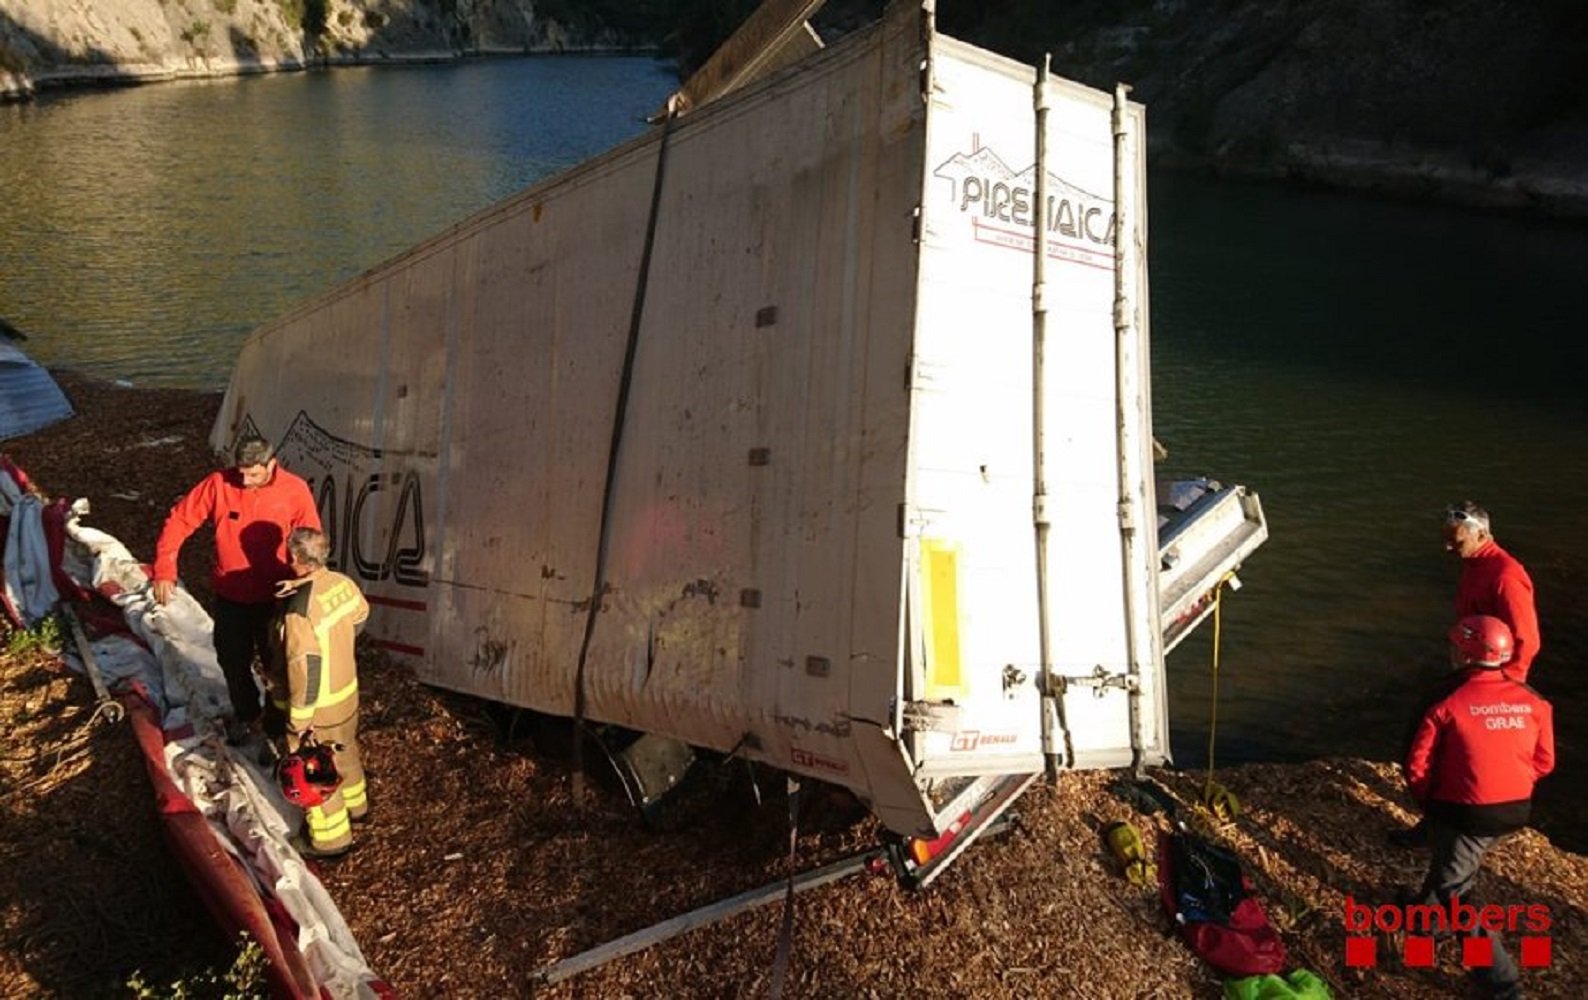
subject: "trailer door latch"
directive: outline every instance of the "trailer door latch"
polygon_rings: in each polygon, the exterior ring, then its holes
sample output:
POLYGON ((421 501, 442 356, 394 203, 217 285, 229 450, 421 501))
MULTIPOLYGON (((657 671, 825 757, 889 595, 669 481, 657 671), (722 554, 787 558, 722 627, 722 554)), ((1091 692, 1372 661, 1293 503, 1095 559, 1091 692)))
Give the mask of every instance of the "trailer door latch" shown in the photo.
POLYGON ((1100 664, 1095 666, 1091 673, 1082 675, 1053 675, 1057 687, 1056 695, 1062 697, 1070 685, 1074 685, 1093 688, 1094 697, 1101 698, 1105 696, 1109 688, 1116 688, 1128 692, 1139 692, 1139 681, 1125 673, 1112 673, 1100 664))

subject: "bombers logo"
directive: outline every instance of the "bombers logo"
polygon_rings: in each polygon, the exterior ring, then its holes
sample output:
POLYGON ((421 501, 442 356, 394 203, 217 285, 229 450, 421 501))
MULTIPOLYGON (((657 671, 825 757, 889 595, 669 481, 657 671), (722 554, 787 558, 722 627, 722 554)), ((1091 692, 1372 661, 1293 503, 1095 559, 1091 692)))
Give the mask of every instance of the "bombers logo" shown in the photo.
POLYGON ((331 566, 367 583, 391 580, 399 585, 422 588, 428 585, 428 574, 422 567, 426 552, 425 521, 420 480, 414 471, 370 472, 381 457, 379 451, 333 436, 300 411, 282 438, 278 451, 285 466, 304 478, 314 496, 324 528, 331 540, 331 566), (372 499, 383 490, 397 493, 395 503, 381 503, 372 499))
MULTIPOLYGON (((1031 252, 1032 244, 1031 228, 1037 218, 1035 164, 1017 172, 989 147, 981 147, 977 138, 973 153, 958 153, 934 169, 933 175, 948 182, 948 195, 956 211, 970 219, 976 241, 1031 252)), ((1044 213, 1049 256, 1092 267, 1113 269, 1115 217, 1111 200, 1086 191, 1049 172, 1047 202, 1044 213)))

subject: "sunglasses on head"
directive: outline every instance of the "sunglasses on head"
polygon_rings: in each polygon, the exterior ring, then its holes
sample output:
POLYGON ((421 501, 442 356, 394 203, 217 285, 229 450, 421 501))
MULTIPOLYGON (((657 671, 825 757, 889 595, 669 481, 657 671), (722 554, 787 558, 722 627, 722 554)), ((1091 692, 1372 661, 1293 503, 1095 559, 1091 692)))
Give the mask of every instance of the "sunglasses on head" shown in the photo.
POLYGON ((1447 508, 1444 518, 1447 524, 1454 525, 1465 523, 1470 523, 1482 527, 1486 527, 1487 519, 1460 508, 1447 508))

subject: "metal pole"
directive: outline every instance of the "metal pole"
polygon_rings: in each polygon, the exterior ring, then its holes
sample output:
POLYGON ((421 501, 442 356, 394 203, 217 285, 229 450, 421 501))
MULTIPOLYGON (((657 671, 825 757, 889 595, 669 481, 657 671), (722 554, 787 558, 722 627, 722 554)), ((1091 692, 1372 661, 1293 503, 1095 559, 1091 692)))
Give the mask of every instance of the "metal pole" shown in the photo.
POLYGON ((688 931, 710 924, 741 912, 777 901, 791 891, 800 892, 831 883, 863 870, 874 860, 883 856, 879 850, 869 850, 796 876, 789 880, 781 880, 688 912, 542 968, 530 976, 531 985, 549 985, 644 949, 688 931))
POLYGON ((1131 349, 1137 337, 1135 290, 1137 265, 1134 214, 1129 203, 1134 189, 1135 170, 1128 142, 1127 114, 1129 86, 1116 84, 1112 112, 1115 222, 1114 231, 1115 276, 1116 396, 1118 463, 1118 511, 1121 545, 1124 620, 1127 663, 1127 695, 1129 735, 1133 769, 1141 768, 1142 758, 1139 714, 1141 666, 1136 618, 1139 575, 1136 566, 1137 516, 1134 499, 1139 444, 1132 433, 1135 384, 1131 349))
POLYGON ((61 606, 62 616, 66 619, 76 647, 96 696, 96 715, 102 714, 111 723, 119 722, 125 716, 122 704, 110 695, 97 662, 79 618, 71 606, 63 602, 61 606))
POLYGON ((1033 212, 1032 362, 1033 468, 1033 519, 1035 539, 1041 721, 1041 735, 1046 774, 1050 782, 1057 779, 1061 752, 1069 760, 1069 733, 1064 721, 1062 693, 1052 665, 1048 581, 1049 516, 1046 477, 1045 406, 1046 384, 1045 352, 1047 327, 1046 274, 1048 203, 1047 130, 1051 54, 1046 54, 1039 68, 1033 94, 1035 117, 1035 204, 1033 212))

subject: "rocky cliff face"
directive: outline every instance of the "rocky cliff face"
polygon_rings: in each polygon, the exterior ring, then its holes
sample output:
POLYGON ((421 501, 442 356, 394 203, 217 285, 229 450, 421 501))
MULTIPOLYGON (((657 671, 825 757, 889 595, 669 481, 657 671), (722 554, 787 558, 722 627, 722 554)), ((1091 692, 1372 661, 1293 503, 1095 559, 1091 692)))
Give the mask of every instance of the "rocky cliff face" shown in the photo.
MULTIPOLYGON (((954 35, 1034 64, 1050 52, 1056 73, 1105 89, 1126 81, 1149 109, 1149 142, 1158 162, 1191 163, 1225 171, 1588 217, 1588 2, 1580 0, 1020 0, 938 3, 939 27, 954 35)), ((663 34, 707 52, 752 0, 683 0, 673 5, 621 0, 0 0, 0 100, 56 83, 208 76, 326 63, 447 58, 478 51, 563 51, 651 43, 663 34)), ((884 0, 829 0, 817 22, 828 39, 877 15, 884 0)))
POLYGON ((1055 72, 1105 89, 1126 81, 1147 106, 1151 147, 1157 159, 1418 196, 1588 216, 1588 5, 1578 0, 1066 0, 993 0, 981 5, 939 5, 942 28, 1033 63, 1051 51, 1055 72))
POLYGON ((318 64, 447 58, 478 52, 562 51, 621 47, 632 42, 609 30, 582 27, 541 16, 536 0, 0 0, 0 98, 26 96, 41 87, 74 82, 128 82, 243 73, 318 64))

